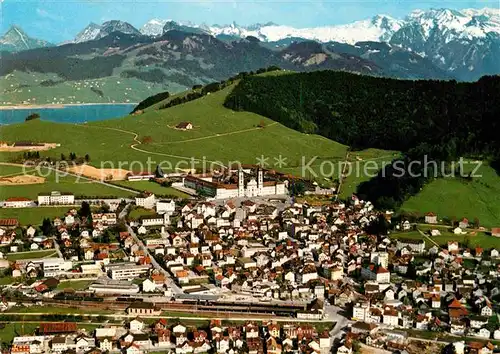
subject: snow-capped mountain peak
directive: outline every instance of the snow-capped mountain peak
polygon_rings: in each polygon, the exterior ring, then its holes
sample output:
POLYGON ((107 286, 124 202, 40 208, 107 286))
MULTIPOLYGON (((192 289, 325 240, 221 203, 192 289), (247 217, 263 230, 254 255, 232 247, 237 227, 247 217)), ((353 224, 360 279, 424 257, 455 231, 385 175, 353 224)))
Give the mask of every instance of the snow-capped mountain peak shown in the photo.
POLYGON ((4 35, 0 37, 0 51, 5 51, 14 52, 36 48, 43 47, 51 46, 53 45, 41 39, 32 38, 24 32, 22 28, 16 25, 12 25, 4 35))
POLYGON ((92 22, 80 32, 77 35, 73 41, 75 43, 79 43, 88 41, 96 39, 101 29, 101 26, 92 22))
POLYGON ((145 35, 152 36, 157 36, 162 35, 163 31, 163 28, 167 22, 171 21, 170 19, 166 20, 158 19, 152 19, 146 23, 140 28, 140 32, 145 35))

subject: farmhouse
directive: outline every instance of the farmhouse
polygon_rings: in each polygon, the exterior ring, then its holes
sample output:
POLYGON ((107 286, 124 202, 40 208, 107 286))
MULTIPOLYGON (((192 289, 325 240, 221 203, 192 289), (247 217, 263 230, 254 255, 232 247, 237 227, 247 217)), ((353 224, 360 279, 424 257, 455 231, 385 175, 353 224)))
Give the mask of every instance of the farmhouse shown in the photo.
POLYGON ((500 227, 498 228, 492 228, 491 231, 491 235, 495 237, 500 237, 500 227))
POLYGON ((259 196, 282 195, 286 194, 287 190, 285 182, 270 179, 265 180, 264 175, 264 170, 259 168, 251 170, 247 173, 240 168, 235 176, 232 170, 227 174, 216 176, 208 174, 198 176, 192 175, 187 175, 184 179, 184 183, 185 187, 200 191, 216 199, 228 199, 238 197, 252 197, 259 196))
POLYGON ((181 122, 176 125, 176 129, 183 130, 189 130, 193 129, 193 126, 191 122, 181 122))
POLYGON ((437 224, 437 215, 435 213, 431 212, 425 214, 425 223, 432 224, 437 224))
POLYGON ((74 195, 70 193, 62 193, 58 191, 53 191, 49 194, 39 194, 38 197, 38 204, 41 205, 73 205, 74 203, 74 195))
POLYGON ((13 197, 5 200, 4 205, 5 208, 23 208, 30 207, 33 203, 31 199, 20 197, 13 197))

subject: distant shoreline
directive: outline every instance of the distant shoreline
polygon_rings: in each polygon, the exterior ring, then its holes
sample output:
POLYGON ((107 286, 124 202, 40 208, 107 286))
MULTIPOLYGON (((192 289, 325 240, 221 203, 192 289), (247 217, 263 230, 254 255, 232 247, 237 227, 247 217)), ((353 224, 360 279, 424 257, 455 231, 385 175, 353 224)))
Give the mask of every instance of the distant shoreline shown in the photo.
POLYGON ((129 103, 123 102, 118 103, 83 103, 77 104, 79 103, 73 104, 51 104, 29 105, 18 104, 16 105, 0 105, 0 110, 9 110, 13 109, 15 110, 20 109, 18 110, 27 109, 62 109, 66 107, 76 106, 80 106, 103 105, 137 105, 138 103, 133 102, 129 103))

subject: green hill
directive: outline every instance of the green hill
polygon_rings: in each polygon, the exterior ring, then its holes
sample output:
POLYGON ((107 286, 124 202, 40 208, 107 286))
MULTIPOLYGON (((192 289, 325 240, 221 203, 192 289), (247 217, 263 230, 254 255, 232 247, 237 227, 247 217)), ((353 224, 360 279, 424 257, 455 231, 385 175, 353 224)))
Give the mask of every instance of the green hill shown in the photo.
MULTIPOLYGON (((162 110, 148 109, 142 114, 129 116, 119 119, 83 124, 61 124, 43 121, 33 121, 0 127, 0 134, 5 141, 31 140, 38 142, 48 142, 61 143, 60 147, 41 154, 58 159, 61 153, 68 155, 70 151, 79 156, 90 155, 90 164, 99 167, 111 167, 111 162, 115 168, 121 162, 121 168, 137 170, 146 165, 148 158, 153 161, 150 168, 155 169, 156 163, 164 162, 163 169, 169 171, 169 163, 173 166, 180 161, 190 162, 194 158, 196 167, 200 167, 204 157, 207 162, 218 161, 226 165, 233 160, 243 163, 257 163, 262 156, 267 159, 268 167, 300 173, 300 165, 312 158, 317 157, 313 165, 317 169, 321 161, 328 160, 336 163, 344 159, 347 147, 318 135, 301 133, 254 113, 246 112, 235 112, 222 106, 225 100, 235 85, 231 85, 220 91, 187 103, 162 110), (177 124, 184 121, 191 122, 194 126, 193 130, 183 131, 174 128, 177 124), (285 164, 278 166, 276 162, 280 154, 285 164)), ((4 161, 12 160, 15 154, 2 152, 0 158, 4 161)), ((184 163, 183 168, 191 167, 184 163)))
MULTIPOLYGON (((460 220, 465 217, 472 221, 478 217, 481 226, 490 227, 500 227, 500 178, 494 169, 483 163, 475 173, 482 176, 479 178, 443 178, 434 180, 425 186, 421 192, 405 201, 402 206, 403 211, 409 213, 416 213, 422 216, 425 213, 431 211, 437 214, 441 218, 460 220)), ((475 170, 475 164, 465 165, 475 170)))
POLYGON ((415 149, 441 157, 455 157, 475 153, 491 153, 500 150, 500 141, 496 135, 500 128, 500 123, 497 118, 500 114, 500 77, 484 77, 473 83, 459 83, 455 81, 403 80, 373 77, 333 71, 317 71, 308 73, 296 73, 289 75, 261 77, 249 76, 241 81, 225 102, 226 106, 237 111, 249 111, 263 115, 299 131, 318 134, 347 145, 363 148, 377 148, 404 151, 415 149))

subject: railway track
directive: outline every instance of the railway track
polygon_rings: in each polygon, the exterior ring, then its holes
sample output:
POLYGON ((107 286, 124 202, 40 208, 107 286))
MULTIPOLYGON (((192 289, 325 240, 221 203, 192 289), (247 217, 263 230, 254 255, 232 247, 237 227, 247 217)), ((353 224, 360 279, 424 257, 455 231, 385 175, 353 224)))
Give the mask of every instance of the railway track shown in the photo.
MULTIPOLYGON (((297 312, 302 308, 298 306, 297 307, 289 306, 282 307, 257 304, 249 304, 235 303, 223 304, 205 303, 207 304, 193 303, 165 302, 155 302, 155 306, 166 312, 173 313, 177 312, 182 313, 202 314, 206 316, 231 317, 242 315, 257 315, 263 317, 283 316, 284 317, 295 317, 297 312)), ((128 301, 116 301, 116 298, 108 298, 101 301, 91 300, 53 299, 36 300, 29 298, 14 300, 28 303, 50 305, 60 307, 73 308, 81 310, 86 310, 121 311, 125 312, 130 305, 135 302, 133 299, 128 301)))

